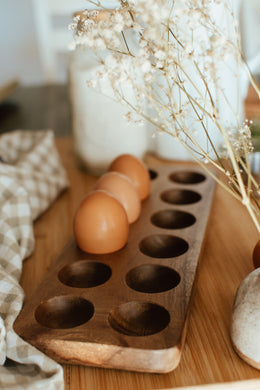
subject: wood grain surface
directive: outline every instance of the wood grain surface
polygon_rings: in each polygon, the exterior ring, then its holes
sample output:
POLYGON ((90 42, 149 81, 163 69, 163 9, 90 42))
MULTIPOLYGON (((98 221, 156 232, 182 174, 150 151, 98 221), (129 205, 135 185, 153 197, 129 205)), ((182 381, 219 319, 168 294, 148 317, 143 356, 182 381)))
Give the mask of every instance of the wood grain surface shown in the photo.
MULTIPOLYGON (((252 388, 252 382, 255 389, 260 388, 260 378, 259 371, 249 366, 237 356, 231 345, 229 331, 232 306, 236 291, 240 283, 247 274, 253 270, 252 252, 258 237, 256 230, 243 207, 221 189, 217 187, 206 234, 204 252, 200 264, 198 277, 194 300, 189 323, 186 342, 180 363, 176 370, 166 374, 153 374, 132 372, 121 370, 86 367, 73 365, 64 365, 64 372, 66 389, 109 390, 124 389, 128 390, 155 389, 164 389, 211 384, 226 384, 226 388, 231 388, 240 389, 243 380, 243 388, 252 388)), ((84 194, 92 189, 97 178, 77 169, 75 162, 70 138, 57 139, 57 146, 70 179, 70 188, 61 195, 42 217, 37 220, 34 227, 36 242, 35 250, 32 256, 25 261, 21 280, 21 284, 25 290, 26 300, 30 298, 72 234, 72 220, 77 207, 84 194)), ((152 156, 147 156, 147 163, 153 163, 158 161, 152 156)))
POLYGON ((196 272, 200 258, 203 253, 203 242, 216 182, 199 167, 179 166, 171 163, 167 165, 153 165, 150 196, 143 201, 140 218, 130 228, 127 245, 120 250, 109 254, 95 255, 81 251, 77 246, 74 239, 70 240, 31 300, 29 300, 15 324, 14 330, 22 337, 59 362, 129 370, 141 372, 166 373, 176 368, 179 363, 185 340, 189 314, 193 301, 192 296, 196 283, 196 272))

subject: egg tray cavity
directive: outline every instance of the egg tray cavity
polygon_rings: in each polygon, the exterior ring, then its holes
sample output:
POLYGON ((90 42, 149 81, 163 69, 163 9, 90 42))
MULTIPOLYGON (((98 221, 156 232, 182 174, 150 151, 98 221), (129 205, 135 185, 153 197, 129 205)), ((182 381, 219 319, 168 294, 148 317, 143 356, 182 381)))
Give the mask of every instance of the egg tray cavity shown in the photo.
POLYGON ((77 246, 74 239, 70 240, 31 299, 27 302, 15 323, 15 330, 20 336, 57 361, 63 363, 86 365, 146 372, 163 373, 172 371, 179 363, 186 333, 188 316, 198 263, 202 250, 203 240, 214 191, 214 181, 198 168, 184 167, 176 167, 172 164, 150 168, 151 184, 151 194, 142 204, 142 212, 139 220, 130 226, 129 240, 126 246, 119 251, 106 255, 92 255, 81 251, 77 246))

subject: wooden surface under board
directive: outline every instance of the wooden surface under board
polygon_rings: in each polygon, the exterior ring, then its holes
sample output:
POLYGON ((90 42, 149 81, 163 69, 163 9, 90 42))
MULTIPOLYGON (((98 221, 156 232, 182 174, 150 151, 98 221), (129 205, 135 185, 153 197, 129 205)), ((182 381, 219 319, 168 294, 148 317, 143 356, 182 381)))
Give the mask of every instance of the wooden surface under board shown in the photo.
MULTIPOLYGON (((226 384, 227 389, 231 388, 229 384, 231 382, 234 389, 240 389, 242 382, 245 389, 252 389, 252 382, 255 389, 260 388, 260 378, 259 371, 249 366, 237 356, 231 345, 229 334, 230 318, 235 293, 239 284, 247 274, 253 270, 251 255, 258 236, 256 230, 243 207, 221 189, 217 187, 206 234, 204 253, 201 260, 193 306, 190 315, 186 343, 179 366, 173 371, 167 374, 145 374, 121 370, 86 367, 74 365, 64 365, 64 371, 66 390, 115 390, 124 388, 125 390, 164 389, 212 384, 226 384)), ((32 295, 72 234, 72 220, 76 209, 80 200, 84 194, 93 188, 96 178, 76 169, 72 148, 72 142, 70 138, 57 139, 57 145, 71 181, 70 189, 63 193, 44 215, 36 221, 35 226, 36 247, 32 256, 25 261, 21 283, 25 291, 27 301, 32 295)), ((150 155, 146 162, 153 163, 158 161, 150 155)))

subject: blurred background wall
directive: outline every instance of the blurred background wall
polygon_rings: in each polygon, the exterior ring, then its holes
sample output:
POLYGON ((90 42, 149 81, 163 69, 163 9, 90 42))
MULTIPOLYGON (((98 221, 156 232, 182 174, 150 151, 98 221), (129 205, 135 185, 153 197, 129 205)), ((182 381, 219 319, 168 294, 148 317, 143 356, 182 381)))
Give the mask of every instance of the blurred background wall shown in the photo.
POLYGON ((0 68, 0 85, 13 78, 19 78, 22 84, 39 84, 43 82, 44 78, 40 60, 39 52, 35 31, 32 8, 32 0, 0 0, 0 26, 1 31, 0 38, 0 55, 1 59, 0 68))
MULTIPOLYGON (((68 49, 69 42, 73 39, 72 34, 68 27, 73 18, 74 13, 90 7, 86 0, 0 0, 0 27, 1 31, 0 38, 0 85, 13 78, 18 78, 21 84, 26 85, 35 85, 45 83, 65 83, 67 78, 67 66, 69 57, 71 53, 68 49)), ((118 4, 116 0, 104 0, 107 6, 113 8, 118 4)))
MULTIPOLYGON (((72 18, 73 11, 85 9, 88 3, 84 0, 0 0, 0 27, 1 31, 0 38, 0 85, 5 83, 13 78, 18 78, 21 84, 26 85, 37 85, 45 83, 65 83, 67 75, 67 64, 69 53, 65 46, 65 42, 71 34, 68 30, 68 25, 72 18), (60 45, 62 30, 67 39, 63 41, 63 48, 58 55, 57 62, 58 71, 52 76, 47 76, 44 69, 43 58, 45 55, 45 61, 52 62, 51 58, 47 59, 48 51, 43 55, 44 50, 44 45, 60 45), (60 31, 59 42, 52 37, 47 30, 51 25, 51 28, 57 27, 60 31), (53 19, 50 23, 50 12, 53 13, 53 19)), ((259 78, 260 72, 260 0, 234 0, 240 19, 240 24, 242 32, 242 37, 243 49, 254 74, 259 78)), ((117 3, 112 0, 106 0, 106 4, 114 5, 117 3)))

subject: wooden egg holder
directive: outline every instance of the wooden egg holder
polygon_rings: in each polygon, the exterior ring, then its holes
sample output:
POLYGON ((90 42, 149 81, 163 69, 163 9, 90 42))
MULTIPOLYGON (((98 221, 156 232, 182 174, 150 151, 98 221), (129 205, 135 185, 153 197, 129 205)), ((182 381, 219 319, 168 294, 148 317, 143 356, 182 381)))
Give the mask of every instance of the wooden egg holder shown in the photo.
POLYGON ((15 331, 23 338, 58 362, 146 372, 163 373, 172 371, 179 363, 187 329, 187 321, 198 262, 202 251, 202 244, 214 191, 214 180, 198 168, 178 167, 171 165, 156 167, 151 170, 151 194, 142 204, 142 212, 138 221, 131 225, 128 243, 122 250, 108 255, 93 255, 80 251, 73 239, 69 242, 31 299, 24 307, 15 324, 15 331))

